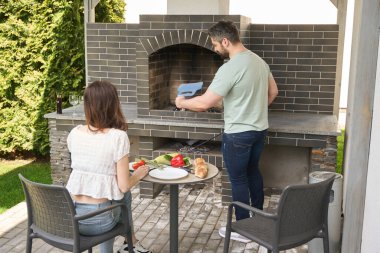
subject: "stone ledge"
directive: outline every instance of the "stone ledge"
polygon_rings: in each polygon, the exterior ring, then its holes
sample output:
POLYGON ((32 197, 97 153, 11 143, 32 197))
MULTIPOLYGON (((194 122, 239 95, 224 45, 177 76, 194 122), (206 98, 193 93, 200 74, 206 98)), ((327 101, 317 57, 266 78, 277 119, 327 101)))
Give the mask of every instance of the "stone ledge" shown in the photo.
MULTIPOLYGON (((301 139, 316 139, 320 140, 322 138, 313 138, 311 137, 317 135, 328 136, 339 136, 340 132, 338 125, 337 117, 334 115, 303 113, 273 112, 269 112, 269 132, 300 134, 309 135, 301 139)), ((167 119, 137 118, 136 105, 129 105, 123 104, 122 108, 129 124, 166 126, 179 127, 190 127, 219 129, 223 131, 223 123, 208 123, 185 120, 167 119)), ((68 108, 63 110, 63 114, 56 114, 55 112, 47 114, 43 117, 50 119, 57 119, 59 123, 64 122, 64 125, 71 125, 73 126, 85 120, 83 110, 80 106, 76 107, 77 116, 72 116, 73 107, 68 108)), ((272 136, 273 137, 281 137, 279 136, 272 136)))

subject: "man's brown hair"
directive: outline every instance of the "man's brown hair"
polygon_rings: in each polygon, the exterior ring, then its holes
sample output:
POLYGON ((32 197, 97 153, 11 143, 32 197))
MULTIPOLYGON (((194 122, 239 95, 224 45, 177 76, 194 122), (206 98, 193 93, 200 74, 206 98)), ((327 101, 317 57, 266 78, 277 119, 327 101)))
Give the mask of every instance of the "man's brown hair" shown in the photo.
POLYGON ((219 22, 215 24, 211 27, 208 30, 208 32, 209 36, 213 38, 220 43, 222 42, 223 38, 227 38, 230 42, 234 44, 240 41, 238 29, 232 21, 219 21, 219 22))
POLYGON ((114 85, 107 81, 94 81, 85 89, 84 96, 84 110, 86 118, 86 123, 91 126, 97 128, 97 130, 90 130, 95 132, 100 131, 106 128, 114 128, 122 130, 127 130, 127 124, 121 110, 121 107, 117 91, 114 85))

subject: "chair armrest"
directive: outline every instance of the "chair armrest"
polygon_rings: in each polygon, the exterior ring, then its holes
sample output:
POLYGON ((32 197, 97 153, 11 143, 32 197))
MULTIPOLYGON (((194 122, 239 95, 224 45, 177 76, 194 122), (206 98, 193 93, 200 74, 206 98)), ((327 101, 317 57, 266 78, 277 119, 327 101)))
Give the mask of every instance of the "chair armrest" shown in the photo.
POLYGON ((279 217, 278 216, 277 214, 268 213, 256 208, 243 203, 242 202, 234 201, 230 205, 229 204, 230 208, 235 207, 237 206, 242 208, 253 212, 253 213, 263 217, 275 220, 279 217))
POLYGON ((75 221, 83 220, 105 212, 113 209, 120 206, 122 208, 126 208, 126 205, 123 203, 117 203, 110 206, 100 209, 97 210, 92 212, 87 213, 83 215, 75 215, 74 218, 75 221))

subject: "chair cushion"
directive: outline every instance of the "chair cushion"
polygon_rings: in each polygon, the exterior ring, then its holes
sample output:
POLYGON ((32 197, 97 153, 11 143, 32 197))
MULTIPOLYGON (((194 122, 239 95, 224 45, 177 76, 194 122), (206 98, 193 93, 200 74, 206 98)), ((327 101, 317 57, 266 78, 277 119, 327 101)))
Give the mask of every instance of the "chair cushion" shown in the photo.
POLYGON ((87 236, 81 235, 80 238, 80 244, 81 242, 80 248, 81 250, 85 250, 91 247, 91 245, 96 245, 108 240, 121 234, 123 234, 123 230, 125 230, 125 226, 123 224, 119 223, 113 228, 113 229, 109 231, 99 235, 91 236, 87 236))
POLYGON ((232 223, 232 230, 258 243, 270 249, 271 249, 273 244, 274 238, 275 224, 272 220, 263 218, 263 217, 257 215, 253 217, 241 220, 232 223))
MULTIPOLYGON (((99 235, 91 236, 80 235, 80 249, 83 251, 94 246, 117 236, 122 234, 126 234, 125 227, 122 223, 118 223, 113 229, 104 233, 99 235)), ((68 251, 72 251, 73 247, 74 239, 68 239, 60 237, 47 233, 44 231, 33 225, 31 227, 33 231, 32 238, 40 238, 50 244, 58 248, 68 251)))

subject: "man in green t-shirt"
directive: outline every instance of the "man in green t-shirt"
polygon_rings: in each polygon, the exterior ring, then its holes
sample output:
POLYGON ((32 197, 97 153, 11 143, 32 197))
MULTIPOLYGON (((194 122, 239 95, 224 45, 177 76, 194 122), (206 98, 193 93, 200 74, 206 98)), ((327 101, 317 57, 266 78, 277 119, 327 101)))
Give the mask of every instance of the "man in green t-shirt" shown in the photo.
MULTIPOLYGON (((208 89, 203 95, 188 99, 182 96, 176 97, 176 107, 197 111, 204 111, 216 105, 223 99, 224 111, 224 120, 225 124, 222 145, 223 156, 225 164, 231 183, 233 201, 239 201, 262 210, 264 198, 262 177, 259 168, 259 159, 263 149, 268 127, 268 106, 274 100, 278 93, 277 85, 266 62, 256 54, 244 47, 240 40, 237 28, 231 21, 220 21, 209 29, 209 35, 215 50, 220 56, 231 59, 220 67, 208 89)), ((236 219, 241 220, 249 217, 249 212, 241 208, 235 208, 236 219)), ((231 239, 245 241, 249 239, 240 236, 235 238, 231 235, 231 239)), ((220 235, 224 235, 225 228, 221 228, 220 235)))

